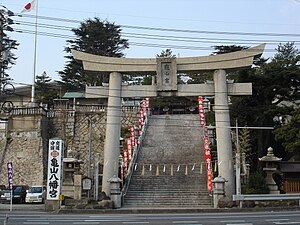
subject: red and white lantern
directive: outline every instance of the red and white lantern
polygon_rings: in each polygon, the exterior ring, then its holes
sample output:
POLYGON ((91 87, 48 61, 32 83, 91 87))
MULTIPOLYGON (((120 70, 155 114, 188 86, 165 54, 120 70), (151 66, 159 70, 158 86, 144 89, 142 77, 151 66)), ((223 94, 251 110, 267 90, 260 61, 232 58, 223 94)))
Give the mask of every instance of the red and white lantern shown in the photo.
POLYGON ((131 139, 129 138, 127 139, 127 143, 128 157, 128 163, 129 161, 129 164, 132 159, 132 150, 131 139))
POLYGON ((203 100, 202 96, 199 96, 198 99, 198 108, 200 120, 200 124, 204 129, 204 136, 203 140, 204 148, 204 158, 206 163, 207 179, 207 187, 208 191, 212 191, 212 180, 213 176, 212 169, 211 155, 210 146, 207 129, 206 124, 205 116, 205 112, 203 104, 203 100))

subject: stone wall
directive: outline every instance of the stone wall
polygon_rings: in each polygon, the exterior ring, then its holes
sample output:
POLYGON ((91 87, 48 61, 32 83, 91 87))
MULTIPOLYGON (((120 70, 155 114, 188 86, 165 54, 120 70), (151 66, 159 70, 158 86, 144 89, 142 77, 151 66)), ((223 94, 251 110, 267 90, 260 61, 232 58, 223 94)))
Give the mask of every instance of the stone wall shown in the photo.
POLYGON ((0 130, 0 147, 1 145, 0 154, 1 169, 0 178, 0 184, 7 185, 7 167, 6 169, 7 162, 12 161, 14 169, 13 180, 13 184, 17 185, 20 184, 32 185, 37 184, 42 184, 45 178, 45 169, 47 152, 44 144, 47 139, 45 132, 44 132, 47 125, 45 116, 39 115, 37 116, 18 116, 10 117, 7 122, 5 128, 0 130))
MULTIPOLYGON (((8 161, 12 161, 14 168, 14 175, 13 180, 14 184, 23 184, 27 185, 46 184, 47 172, 48 146, 49 139, 57 137, 65 141, 65 157, 67 150, 71 149, 76 151, 79 159, 84 161, 80 172, 86 177, 88 173, 89 152, 91 155, 91 172, 93 177, 93 171, 95 154, 99 152, 100 158, 100 164, 103 164, 103 154, 106 126, 106 114, 105 110, 99 111, 88 111, 58 110, 47 114, 47 116, 40 114, 36 115, 11 115, 8 119, 7 123, 0 123, 0 184, 7 185, 7 172, 6 165, 8 161)), ((139 113, 138 108, 124 108, 122 116, 122 126, 126 127, 133 124, 137 125, 139 113)))

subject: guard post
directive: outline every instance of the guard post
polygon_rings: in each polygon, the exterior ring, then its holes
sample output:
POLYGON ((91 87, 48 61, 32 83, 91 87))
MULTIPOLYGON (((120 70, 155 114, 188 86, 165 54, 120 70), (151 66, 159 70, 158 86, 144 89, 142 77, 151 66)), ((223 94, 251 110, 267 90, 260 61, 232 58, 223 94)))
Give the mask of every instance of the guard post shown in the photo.
POLYGON ((218 177, 214 178, 213 182, 212 180, 213 186, 213 206, 214 208, 218 208, 218 203, 221 198, 225 196, 225 182, 227 182, 224 178, 219 175, 218 177))
POLYGON ((113 177, 108 180, 108 181, 110 184, 110 196, 113 203, 113 208, 118 209, 116 208, 121 208, 121 193, 120 186, 121 180, 118 176, 117 178, 115 175, 113 177))

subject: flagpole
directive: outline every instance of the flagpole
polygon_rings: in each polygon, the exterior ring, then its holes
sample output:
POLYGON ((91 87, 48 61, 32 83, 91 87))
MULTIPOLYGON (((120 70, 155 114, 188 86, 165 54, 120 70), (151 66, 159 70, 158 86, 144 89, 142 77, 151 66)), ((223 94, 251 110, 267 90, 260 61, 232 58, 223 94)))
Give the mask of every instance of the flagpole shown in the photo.
POLYGON ((32 85, 31 96, 31 100, 32 106, 35 106, 35 88, 36 72, 37 50, 37 39, 38 21, 38 0, 36 0, 35 5, 36 3, 36 8, 35 25, 34 42, 34 51, 33 66, 33 70, 32 85))

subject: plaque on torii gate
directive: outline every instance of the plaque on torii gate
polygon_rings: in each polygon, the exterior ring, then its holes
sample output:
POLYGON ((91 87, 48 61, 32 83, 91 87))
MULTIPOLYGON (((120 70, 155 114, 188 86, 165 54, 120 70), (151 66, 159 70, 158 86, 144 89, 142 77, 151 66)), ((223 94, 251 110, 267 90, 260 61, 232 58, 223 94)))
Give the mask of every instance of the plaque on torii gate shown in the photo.
POLYGON ((108 98, 106 134, 104 150, 104 162, 102 186, 102 190, 108 195, 110 195, 109 179, 118 173, 119 142, 121 126, 121 98, 128 97, 145 97, 168 96, 215 96, 215 109, 216 129, 218 156, 218 174, 228 181, 225 187, 227 196, 231 196, 234 192, 234 176, 232 162, 232 150, 228 98, 229 95, 252 95, 252 83, 238 83, 228 82, 226 78, 226 70, 230 71, 244 68, 248 68, 252 66, 254 57, 259 56, 263 53, 265 44, 254 47, 244 50, 223 54, 198 57, 193 57, 177 58, 173 57, 167 58, 151 58, 147 59, 135 58, 118 58, 101 56, 72 50, 74 58, 82 61, 85 70, 102 72, 101 73, 110 73, 109 86, 86 86, 86 98, 108 98), (205 71, 214 71, 213 82, 208 82, 205 84, 177 84, 177 74, 191 72, 204 72, 205 71), (122 73, 128 74, 133 73, 135 74, 156 75, 156 84, 152 85, 133 86, 122 85, 122 73))

